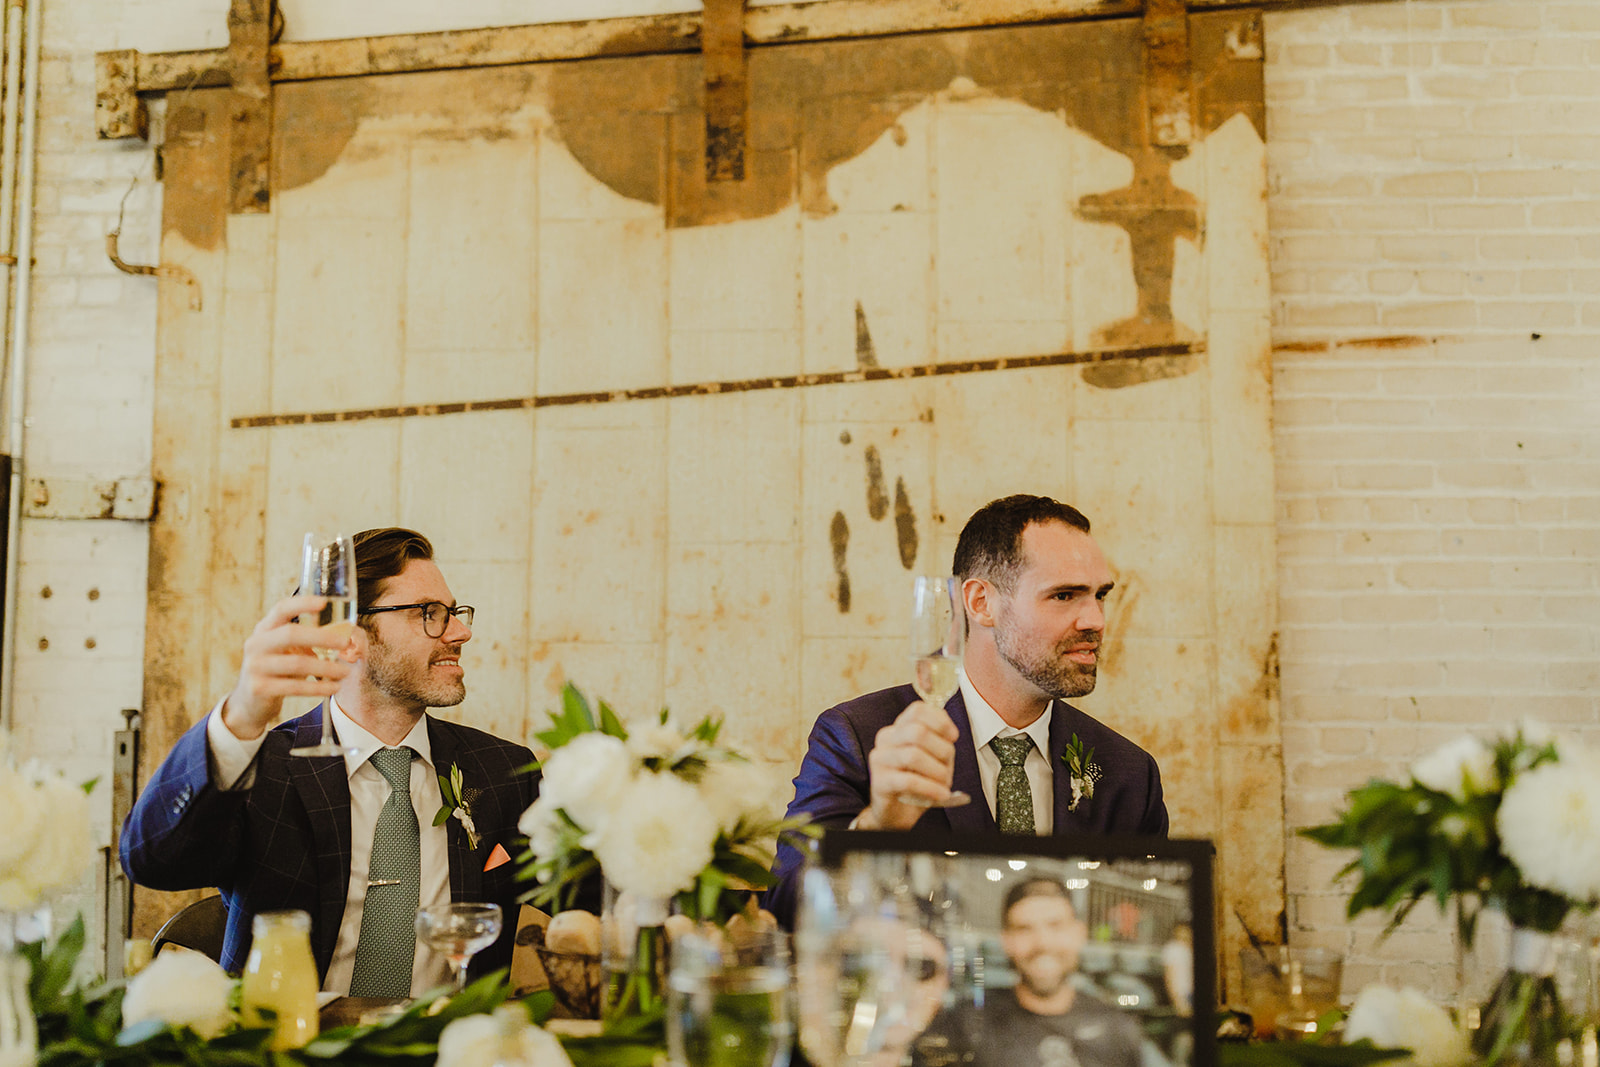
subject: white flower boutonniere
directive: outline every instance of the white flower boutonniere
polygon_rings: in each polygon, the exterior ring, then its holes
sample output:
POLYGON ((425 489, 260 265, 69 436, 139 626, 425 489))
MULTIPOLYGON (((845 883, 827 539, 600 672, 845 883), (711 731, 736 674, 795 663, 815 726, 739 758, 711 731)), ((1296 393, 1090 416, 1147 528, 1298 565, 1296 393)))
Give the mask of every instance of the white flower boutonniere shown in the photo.
POLYGON ((460 821, 468 836, 469 848, 475 851, 479 846, 480 840, 476 830, 470 804, 479 794, 478 790, 464 788, 462 774, 457 764, 452 764, 448 777, 442 774, 438 776, 443 805, 433 818, 432 825, 439 826, 453 816, 460 821))
POLYGON ((1093 760, 1094 750, 1090 749, 1086 752, 1078 736, 1073 734, 1062 757, 1069 771, 1072 799, 1067 810, 1075 811, 1083 799, 1093 799, 1096 783, 1102 778, 1102 770, 1093 760))

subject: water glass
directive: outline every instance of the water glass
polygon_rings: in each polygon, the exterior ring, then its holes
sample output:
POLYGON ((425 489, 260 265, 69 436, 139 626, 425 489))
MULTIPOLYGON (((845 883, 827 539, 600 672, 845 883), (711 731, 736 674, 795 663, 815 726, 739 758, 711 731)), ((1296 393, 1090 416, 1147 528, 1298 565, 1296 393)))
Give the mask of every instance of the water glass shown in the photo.
POLYGON ((794 1034, 790 985, 790 956, 785 932, 769 925, 732 931, 703 925, 673 938, 667 984, 667 1026, 669 1055, 675 1067, 787 1067, 794 1034))

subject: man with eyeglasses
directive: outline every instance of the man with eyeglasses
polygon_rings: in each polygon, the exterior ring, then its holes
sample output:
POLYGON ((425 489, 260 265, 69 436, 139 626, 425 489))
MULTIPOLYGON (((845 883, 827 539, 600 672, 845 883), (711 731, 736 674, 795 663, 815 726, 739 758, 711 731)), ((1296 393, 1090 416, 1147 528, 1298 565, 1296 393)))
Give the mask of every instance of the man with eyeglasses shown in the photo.
POLYGON ((245 641, 238 685, 178 742, 134 805, 121 837, 121 862, 134 883, 163 891, 218 886, 228 910, 222 965, 235 973, 247 962, 254 914, 268 910, 302 909, 312 917, 312 950, 326 991, 361 996, 403 997, 418 994, 446 980, 446 960, 414 938, 417 906, 463 901, 500 903, 505 919, 499 940, 472 960, 474 975, 509 965, 516 926, 516 821, 538 794, 530 749, 427 714, 428 708, 458 706, 467 694, 459 655, 472 634, 473 608, 457 604, 434 559, 431 542, 415 531, 389 527, 355 535, 359 626, 348 636, 297 621, 322 610, 324 598, 295 595, 277 602, 245 641), (289 750, 319 742, 325 713, 346 753, 343 757, 296 757, 289 750), (276 724, 286 696, 323 697, 325 702, 301 717, 276 724), (445 805, 440 782, 459 770, 461 806, 445 805))

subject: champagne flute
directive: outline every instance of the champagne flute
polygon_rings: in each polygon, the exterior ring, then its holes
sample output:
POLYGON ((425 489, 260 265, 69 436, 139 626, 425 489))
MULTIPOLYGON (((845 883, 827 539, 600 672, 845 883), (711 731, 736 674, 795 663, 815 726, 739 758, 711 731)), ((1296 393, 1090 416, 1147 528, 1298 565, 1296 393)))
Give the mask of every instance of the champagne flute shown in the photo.
MULTIPOLYGON (((356 622, 357 592, 353 539, 348 535, 313 532, 305 534, 299 593, 326 598, 327 603, 318 615, 301 615, 301 624, 327 628, 331 636, 349 641, 356 622)), ((323 705, 321 742, 315 745, 290 749, 290 755, 304 757, 337 756, 359 752, 354 747, 341 744, 334 737, 328 707, 323 705)), ((338 656, 338 650, 319 647, 314 650, 320 658, 331 661, 338 656)))
POLYGON ((502 929, 502 910, 500 905, 491 903, 453 902, 445 904, 426 906, 418 909, 415 926, 418 939, 435 951, 445 956, 454 976, 456 991, 460 992, 466 986, 466 970, 471 958, 498 938, 502 929))
MULTIPOLYGON (((942 709, 959 688, 959 672, 963 659, 966 630, 960 580, 954 577, 919 575, 913 579, 913 603, 910 624, 910 645, 914 689, 925 702, 942 709)), ((945 797, 933 800, 905 794, 897 798, 902 803, 923 807, 955 807, 967 804, 972 798, 964 792, 951 790, 945 797)))

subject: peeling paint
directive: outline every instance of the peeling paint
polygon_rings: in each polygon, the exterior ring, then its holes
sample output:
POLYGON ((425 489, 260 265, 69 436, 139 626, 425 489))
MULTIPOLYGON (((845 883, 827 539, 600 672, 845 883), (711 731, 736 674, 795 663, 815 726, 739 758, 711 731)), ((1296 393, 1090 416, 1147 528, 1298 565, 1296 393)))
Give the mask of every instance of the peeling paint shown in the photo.
POLYGON ((855 304, 856 354, 858 368, 872 368, 879 366, 863 306, 859 299, 855 304))

